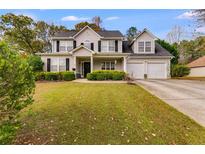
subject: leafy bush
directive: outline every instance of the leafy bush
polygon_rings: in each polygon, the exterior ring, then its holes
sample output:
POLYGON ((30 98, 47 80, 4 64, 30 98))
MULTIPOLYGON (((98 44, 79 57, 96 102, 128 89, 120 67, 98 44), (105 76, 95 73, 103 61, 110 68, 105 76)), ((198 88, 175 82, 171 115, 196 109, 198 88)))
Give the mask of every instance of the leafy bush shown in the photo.
POLYGON ((70 81, 75 79, 75 75, 74 72, 70 72, 68 71, 66 72, 62 72, 60 73, 61 77, 61 79, 66 81, 70 81))
POLYGON ((51 80, 49 81, 56 80, 60 80, 60 73, 58 72, 45 72, 45 80, 51 80))
POLYGON ((0 122, 11 119, 12 118, 23 108, 27 106, 28 104, 32 103, 33 99, 32 100, 35 84, 35 78, 33 72, 26 59, 21 57, 18 53, 18 51, 16 51, 9 46, 5 43, 4 42, 0 42, 0 103, 0 122))
POLYGON ((35 75, 35 80, 37 81, 41 80, 45 80, 45 73, 43 72, 36 72, 35 75))
POLYGON ((32 55, 31 54, 28 58, 28 62, 30 66, 31 66, 33 71, 36 72, 43 71, 43 66, 44 64, 41 59, 40 56, 32 55))
POLYGON ((171 76, 174 77, 182 77, 188 75, 189 75, 190 71, 190 68, 184 65, 172 65, 171 68, 171 76))
POLYGON ((124 74, 126 73, 122 71, 106 70, 98 70, 100 71, 95 71, 91 73, 87 74, 87 79, 90 80, 121 80, 125 79, 126 74, 124 74))

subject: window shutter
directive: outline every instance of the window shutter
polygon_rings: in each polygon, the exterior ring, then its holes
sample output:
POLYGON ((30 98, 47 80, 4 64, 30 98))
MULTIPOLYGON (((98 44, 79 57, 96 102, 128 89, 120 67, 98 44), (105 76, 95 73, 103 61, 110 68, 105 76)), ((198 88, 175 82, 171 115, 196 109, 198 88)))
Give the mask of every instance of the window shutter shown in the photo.
POLYGON ((94 50, 94 43, 91 43, 91 50, 94 50))
POLYGON ((57 43, 56 46, 57 44, 56 48, 56 51, 59 52, 60 41, 59 43, 59 41, 55 42, 57 43))
POLYGON ((47 72, 50 72, 51 64, 51 59, 49 57, 47 60, 47 72))
POLYGON ((77 48, 76 47, 76 41, 74 39, 73 44, 73 49, 77 48))
POLYGON ((118 52, 118 40, 115 40, 115 52, 118 52))
POLYGON ((69 58, 66 58, 66 71, 69 71, 69 58))
POLYGON ((81 45, 84 45, 84 43, 81 43, 81 45))
POLYGON ((101 52, 101 41, 98 41, 98 51, 101 52))

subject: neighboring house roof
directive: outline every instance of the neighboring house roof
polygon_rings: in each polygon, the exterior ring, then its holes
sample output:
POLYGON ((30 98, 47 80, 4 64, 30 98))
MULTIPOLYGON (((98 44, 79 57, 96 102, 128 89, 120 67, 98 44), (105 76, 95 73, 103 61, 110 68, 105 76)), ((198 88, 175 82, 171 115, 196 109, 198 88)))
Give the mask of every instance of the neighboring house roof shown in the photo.
POLYGON ((149 57, 150 56, 167 56, 172 57, 172 54, 169 52, 159 44, 156 42, 155 43, 155 53, 151 54, 140 54, 134 53, 131 47, 132 46, 130 46, 128 41, 124 41, 123 44, 124 44, 123 47, 125 53, 133 53, 129 56, 140 56, 138 57, 142 56, 145 57, 145 56, 149 57))
POLYGON ((111 31, 109 30, 110 31, 106 30, 94 31, 93 29, 88 26, 84 27, 82 30, 78 31, 72 30, 73 31, 63 32, 57 32, 52 36, 55 37, 74 37, 81 33, 83 31, 87 28, 89 28, 98 34, 99 36, 107 38, 108 37, 123 37, 122 33, 120 31, 116 30, 111 31))
POLYGON ((191 68, 194 67, 205 67, 205 56, 204 56, 202 57, 201 57, 193 61, 187 65, 187 66, 191 68))

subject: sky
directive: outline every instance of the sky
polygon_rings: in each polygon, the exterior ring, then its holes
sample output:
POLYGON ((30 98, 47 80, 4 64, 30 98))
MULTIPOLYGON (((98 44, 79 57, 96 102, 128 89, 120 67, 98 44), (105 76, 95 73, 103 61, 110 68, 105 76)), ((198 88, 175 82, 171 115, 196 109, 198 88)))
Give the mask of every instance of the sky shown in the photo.
MULTIPOLYGON (((96 16, 100 16, 103 21, 101 26, 108 30, 120 30, 124 35, 129 27, 134 26, 139 30, 143 30, 145 28, 149 29, 153 34, 162 39, 166 39, 167 33, 171 30, 174 25, 179 25, 185 28, 193 27, 195 23, 193 18, 194 14, 189 10, 161 10, 157 9, 153 10, 148 9, 128 10, 123 9, 121 10, 114 9, 112 10, 92 10, 88 9, 84 10, 80 9, 71 10, 73 9, 65 10, 60 9, 58 10, 0 10, 0 15, 8 13, 13 13, 18 15, 21 14, 31 17, 35 20, 43 20, 49 23, 53 23, 59 25, 64 25, 69 29, 73 29, 75 24, 84 21, 91 21, 92 17, 96 16)), ((200 32, 205 32, 205 28, 203 27, 196 30, 200 32)))

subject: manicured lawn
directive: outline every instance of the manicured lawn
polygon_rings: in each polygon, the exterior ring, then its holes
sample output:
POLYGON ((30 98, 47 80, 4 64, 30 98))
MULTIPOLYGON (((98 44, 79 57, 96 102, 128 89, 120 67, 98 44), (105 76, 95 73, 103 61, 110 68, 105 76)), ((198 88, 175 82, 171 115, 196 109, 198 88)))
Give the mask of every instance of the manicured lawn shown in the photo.
POLYGON ((23 126, 18 130, 16 138, 12 142, 16 144, 205 144, 205 129, 184 115, 150 94, 138 86, 126 84, 92 84, 65 82, 50 82, 46 83, 37 83, 35 98, 35 103, 23 110, 20 115, 19 119, 23 126))

